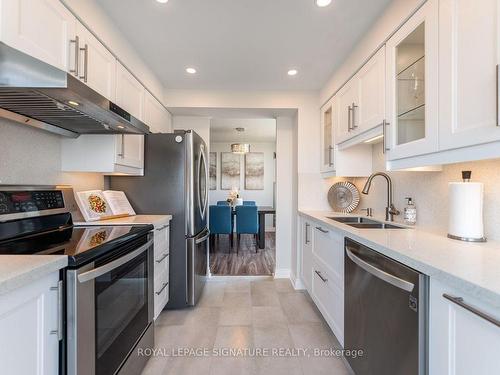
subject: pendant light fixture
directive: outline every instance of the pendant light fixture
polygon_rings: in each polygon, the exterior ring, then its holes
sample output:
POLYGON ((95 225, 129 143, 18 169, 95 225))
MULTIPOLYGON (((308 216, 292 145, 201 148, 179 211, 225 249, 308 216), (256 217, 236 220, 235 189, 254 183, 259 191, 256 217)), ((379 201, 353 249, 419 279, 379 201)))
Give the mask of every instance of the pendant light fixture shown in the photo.
MULTIPOLYGON (((250 152, 250 144, 246 143, 233 143, 235 144, 231 144, 231 152, 237 154, 245 154, 249 152, 250 152)), ((238 127, 234 129, 239 133, 244 133, 245 129, 246 128, 238 127)))

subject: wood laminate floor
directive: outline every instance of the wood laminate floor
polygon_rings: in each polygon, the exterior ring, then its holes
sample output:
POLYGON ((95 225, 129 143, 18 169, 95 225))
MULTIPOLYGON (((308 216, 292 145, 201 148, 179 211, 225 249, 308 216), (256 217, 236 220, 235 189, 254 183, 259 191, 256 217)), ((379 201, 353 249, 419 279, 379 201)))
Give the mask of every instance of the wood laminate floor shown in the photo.
POLYGON ((254 237, 251 235, 241 235, 241 239, 238 254, 236 251, 236 234, 234 238, 234 248, 231 250, 229 235, 221 235, 220 240, 215 242, 215 247, 210 254, 210 268, 212 275, 224 276, 263 275, 273 275, 275 268, 275 232, 266 232, 265 248, 255 252, 256 246, 254 237))

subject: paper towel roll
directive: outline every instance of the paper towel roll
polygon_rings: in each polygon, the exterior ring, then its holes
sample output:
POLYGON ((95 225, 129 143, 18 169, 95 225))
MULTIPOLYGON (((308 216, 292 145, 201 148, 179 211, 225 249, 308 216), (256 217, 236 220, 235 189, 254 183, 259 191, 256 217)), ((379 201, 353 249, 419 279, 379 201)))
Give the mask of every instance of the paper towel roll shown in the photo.
POLYGON ((483 198, 484 186, 482 183, 468 182, 450 182, 449 187, 449 237, 472 241, 484 241, 483 212, 483 198))

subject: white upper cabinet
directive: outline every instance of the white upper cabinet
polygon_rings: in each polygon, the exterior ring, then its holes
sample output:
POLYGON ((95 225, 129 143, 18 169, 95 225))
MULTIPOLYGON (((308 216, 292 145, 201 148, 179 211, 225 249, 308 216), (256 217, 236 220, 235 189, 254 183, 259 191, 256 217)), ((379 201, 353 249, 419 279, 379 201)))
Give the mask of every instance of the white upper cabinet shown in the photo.
POLYGON ((387 118, 385 146, 388 152, 388 160, 404 158, 438 151, 438 0, 429 0, 390 38, 386 45, 386 114, 387 118))
POLYGON ((86 28, 77 21, 78 51, 78 70, 74 73, 89 86, 112 102, 115 102, 116 90, 116 66, 117 62, 116 59, 110 51, 100 43, 98 39, 86 28))
POLYGON ((332 98, 330 101, 321 108, 321 172, 331 172, 335 170, 334 159, 334 139, 333 116, 336 115, 336 110, 334 114, 334 102, 332 98))
POLYGON ((121 64, 117 61, 116 68, 116 104, 128 112, 133 116, 142 121, 144 120, 144 99, 146 90, 138 80, 121 64))
POLYGON ((357 108, 354 111, 355 121, 357 121, 357 132, 361 133, 371 129, 381 124, 385 117, 385 47, 382 47, 361 69, 356 76, 359 81, 359 91, 357 108))
POLYGON ((439 98, 440 106, 439 149, 444 150, 485 143, 500 140, 500 129, 498 115, 498 102, 497 71, 500 53, 500 0, 481 0, 480 5, 475 0, 439 0, 439 98))
POLYGON ((145 123, 149 126, 152 133, 167 133, 172 132, 172 121, 170 113, 164 107, 150 92, 146 90, 145 96, 144 111, 144 119, 145 123))
POLYGON ((76 19, 62 4, 59 0, 0 0, 0 40, 10 46, 58 68, 65 71, 71 70, 74 60, 70 63, 70 57, 75 57, 69 50, 74 50, 75 38, 76 19))
POLYGON ((117 164, 130 167, 142 169, 144 165, 144 135, 126 135, 122 134, 116 136, 116 163, 117 164))
POLYGON ((354 77, 341 88, 336 95, 338 108, 338 121, 336 125, 336 143, 338 144, 354 136, 359 123, 359 117, 356 115, 359 114, 359 80, 354 77))

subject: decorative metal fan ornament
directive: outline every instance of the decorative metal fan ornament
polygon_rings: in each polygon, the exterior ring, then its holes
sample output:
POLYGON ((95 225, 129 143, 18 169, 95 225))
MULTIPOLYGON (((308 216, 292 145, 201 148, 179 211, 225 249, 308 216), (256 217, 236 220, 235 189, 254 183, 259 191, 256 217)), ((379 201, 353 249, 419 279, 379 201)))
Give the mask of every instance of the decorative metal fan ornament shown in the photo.
POLYGON ((329 203, 333 210, 337 212, 348 213, 352 212, 358 206, 360 199, 360 195, 358 190, 355 185, 347 181, 335 183, 329 190, 328 195, 328 199, 329 203))

